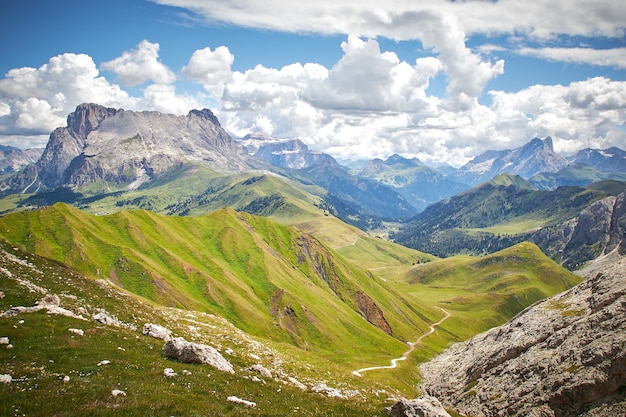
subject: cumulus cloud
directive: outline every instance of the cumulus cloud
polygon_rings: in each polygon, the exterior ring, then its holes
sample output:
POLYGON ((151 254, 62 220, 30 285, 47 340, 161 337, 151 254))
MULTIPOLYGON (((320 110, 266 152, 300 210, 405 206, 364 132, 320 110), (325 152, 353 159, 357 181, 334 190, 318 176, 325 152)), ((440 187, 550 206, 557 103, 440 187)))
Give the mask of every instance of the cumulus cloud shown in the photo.
MULTIPOLYGON (((109 83, 105 78, 101 77, 92 58, 86 55, 66 53, 52 58, 45 64, 38 68, 27 67, 10 70, 0 82, 0 135, 11 135, 13 144, 20 135, 34 135, 40 138, 48 135, 54 128, 65 125, 65 120, 69 112, 73 111, 77 104, 84 102, 96 102, 108 106, 133 108, 136 101, 117 85, 109 83)), ((33 140, 25 138, 30 146, 33 140)))
POLYGON ((208 47, 194 52, 191 57, 187 65, 183 67, 181 73, 191 80, 203 84, 205 88, 214 95, 219 97, 223 90, 224 85, 232 80, 232 76, 231 67, 234 61, 234 57, 226 46, 219 46, 213 51, 208 47))
POLYGON ((116 74, 122 84, 126 86, 134 86, 149 81, 159 84, 168 84, 174 82, 176 78, 172 70, 160 62, 158 52, 160 47, 158 43, 152 43, 146 40, 142 40, 136 49, 125 52, 119 57, 101 64, 100 69, 110 71, 116 74))

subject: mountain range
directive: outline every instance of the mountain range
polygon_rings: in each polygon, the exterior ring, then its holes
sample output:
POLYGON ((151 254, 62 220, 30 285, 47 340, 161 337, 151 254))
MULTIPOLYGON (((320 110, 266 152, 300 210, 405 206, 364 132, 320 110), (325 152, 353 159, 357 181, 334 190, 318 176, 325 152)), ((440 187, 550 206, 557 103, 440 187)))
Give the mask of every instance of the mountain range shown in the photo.
POLYGON ((193 110, 184 116, 122 110, 84 103, 68 116, 67 126, 55 130, 40 158, 19 171, 2 176, 0 236, 0 348, 0 410, 5 414, 50 415, 145 415, 147 409, 154 415, 383 415, 390 399, 418 408, 407 399, 424 392, 438 397, 451 414, 460 412, 487 416, 533 412, 543 415, 583 415, 588 409, 620 412, 624 347, 615 334, 623 333, 623 256, 626 252, 626 182, 619 182, 624 155, 619 149, 587 150, 567 160, 554 153, 551 139, 536 139, 513 151, 488 152, 460 170, 441 172, 418 161, 395 155, 350 169, 298 140, 278 140, 259 134, 233 140, 210 110, 193 110), (583 266, 603 273, 552 299, 539 303, 580 283, 583 278, 569 271, 583 266), (558 367, 550 383, 536 383, 548 370, 544 363, 558 367), (568 407, 566 399, 575 394, 583 399, 568 407), (387 232, 396 242, 379 237, 387 232), (475 178, 493 174, 486 182, 475 178), (575 187, 561 182, 580 181, 575 187))

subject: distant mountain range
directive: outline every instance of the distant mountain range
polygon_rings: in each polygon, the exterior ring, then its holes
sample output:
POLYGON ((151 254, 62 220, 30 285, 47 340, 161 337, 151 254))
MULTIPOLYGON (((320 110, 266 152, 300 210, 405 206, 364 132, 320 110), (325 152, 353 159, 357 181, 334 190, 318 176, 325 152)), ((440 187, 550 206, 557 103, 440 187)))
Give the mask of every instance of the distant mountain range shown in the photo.
MULTIPOLYGON (((55 130, 40 158, 18 171, 5 176, 0 188, 3 195, 21 195, 7 204, 24 207, 48 205, 63 201, 94 212, 109 211, 115 207, 144 208, 168 214, 203 214, 224 206, 251 213, 276 218, 290 224, 303 223, 297 219, 332 215, 365 231, 384 229, 384 221, 402 222, 424 211, 394 234, 397 242, 441 255, 463 252, 480 253, 501 249, 517 241, 532 227, 553 227, 575 218, 592 203, 608 196, 604 191, 556 187, 573 186, 583 187, 595 182, 611 180, 626 181, 626 152, 614 147, 604 150, 585 149, 567 159, 554 152, 552 138, 534 139, 517 149, 485 152, 457 170, 444 166, 438 170, 418 160, 395 155, 385 159, 374 159, 357 168, 350 169, 338 163, 332 156, 312 150, 300 139, 280 140, 259 133, 233 140, 209 109, 193 110, 184 116, 108 108, 94 104, 81 104, 68 117, 66 126, 55 130), (500 228, 498 224, 507 223, 530 225, 500 228), (494 229, 499 238, 492 239, 494 229), (493 229, 483 234, 485 227, 493 229)), ((33 155, 5 147, 2 155, 33 155)), ((547 245, 541 248, 560 259, 547 245)))
POLYGON ((626 192, 626 182, 608 181, 593 184, 585 188, 576 186, 565 186, 552 190, 538 190, 528 181, 518 176, 501 174, 492 180, 445 200, 432 205, 409 221, 396 233, 391 236, 397 243, 440 256, 449 256, 461 253, 477 254, 493 252, 525 240, 534 242, 548 255, 569 268, 574 268, 618 247, 626 253, 626 207, 624 203, 626 192))
POLYGON ((0 145, 0 172, 5 173, 16 172, 37 161, 41 155, 43 149, 33 148, 35 149, 26 149, 24 150, 10 146, 0 145))

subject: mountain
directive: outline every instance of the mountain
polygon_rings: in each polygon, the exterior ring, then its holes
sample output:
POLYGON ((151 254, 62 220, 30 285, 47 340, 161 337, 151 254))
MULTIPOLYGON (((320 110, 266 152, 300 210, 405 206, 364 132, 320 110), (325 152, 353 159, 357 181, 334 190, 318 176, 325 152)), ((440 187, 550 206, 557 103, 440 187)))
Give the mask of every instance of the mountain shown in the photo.
POLYGON ((397 155, 393 155, 386 160, 374 159, 354 173, 358 176, 371 179, 393 188, 404 197, 417 209, 421 211, 429 205, 467 189, 467 186, 450 179, 436 170, 429 167, 416 158, 407 159, 397 155))
POLYGON ((275 166, 283 168, 299 169, 330 162, 335 160, 329 155, 321 152, 311 151, 305 143, 298 139, 288 140, 277 140, 265 135, 259 134, 251 134, 246 136, 239 142, 245 151, 256 158, 260 159, 275 166))
MULTIPOLYGON (((563 265, 571 269, 579 268, 587 262, 616 250, 621 254, 626 254, 626 191, 616 196, 609 196, 593 203, 581 211, 578 216, 555 226, 544 227, 531 233, 527 238, 541 247, 544 252, 563 265)), ((622 183, 621 190, 626 189, 626 184, 622 183)))
POLYGON ((412 217, 418 211, 405 198, 393 189, 385 185, 370 179, 354 176, 347 169, 332 159, 315 165, 300 169, 285 170, 285 175, 292 179, 308 185, 316 185, 329 191, 325 198, 326 209, 343 220, 364 230, 369 230, 378 226, 382 219, 396 219, 412 217))
POLYGON ((592 183, 608 180, 626 181, 626 170, 610 172, 603 172, 585 163, 579 162, 574 162, 554 173, 549 172, 536 174, 528 180, 539 189, 552 190, 562 186, 585 186, 592 183))
MULTIPOLYGON (((416 213, 415 208, 393 189, 369 180, 355 177, 328 155, 311 151, 300 140, 280 141, 254 134, 239 142, 231 139, 210 110, 192 110, 186 116, 108 108, 94 104, 82 104, 68 116, 66 127, 56 129, 51 135, 46 148, 38 161, 24 170, 5 179, 0 188, 4 196, 13 195, 4 205, 7 212, 21 207, 27 208, 64 202, 88 209, 98 200, 97 206, 134 205, 152 210, 182 214, 198 209, 196 202, 203 201, 220 186, 239 174, 247 175, 242 184, 254 194, 255 181, 245 182, 253 177, 269 174, 299 182, 305 191, 317 187, 315 205, 362 229, 376 228, 384 218, 406 218, 416 213), (214 185, 204 184, 207 180, 214 185)), ((268 200, 247 201, 253 206, 247 208, 237 204, 237 209, 270 215, 276 214, 276 203, 287 196, 276 196, 268 200), (270 207, 261 209, 266 202, 270 207)), ((232 204, 227 201, 217 202, 212 197, 212 202, 220 207, 232 204)), ((204 209, 204 214, 216 207, 204 209)))
POLYGON ((579 151, 567 160, 571 164, 578 164, 582 163, 590 166, 603 173, 626 173, 626 151, 614 147, 602 150, 587 148, 579 151))
MULTIPOLYGON (((405 224, 397 233, 392 234, 392 238, 398 243, 440 256, 448 256, 459 253, 490 253, 524 240, 536 241, 542 249, 547 249, 547 242, 556 238, 560 243, 558 249, 546 251, 558 261, 564 260, 559 252, 568 242, 567 237, 557 238, 559 232, 569 236, 564 230, 570 230, 573 224, 572 219, 578 218, 583 211, 597 202, 610 196, 610 192, 600 188, 560 187, 553 191, 537 190, 527 181, 520 177, 502 174, 492 180, 448 199, 432 205, 405 224)), ((580 261, 580 256, 575 256, 571 258, 580 261)), ((568 267, 572 267, 572 262, 568 262, 568 267)), ((584 228, 581 233, 586 233, 584 228)))
POLYGON ((157 112, 137 112, 120 109, 107 108, 96 104, 81 104, 68 117, 66 127, 56 129, 50 136, 48 144, 37 163, 8 182, 8 188, 24 193, 56 188, 60 186, 87 187, 93 190, 134 189, 187 162, 206 162, 216 172, 235 172, 249 169, 262 165, 242 151, 224 130, 210 110, 191 110, 187 116, 168 115, 157 112))
POLYGON ((626 258, 621 258, 570 290, 529 307, 505 325, 492 329, 465 342, 454 345, 439 356, 420 367, 424 380, 422 386, 423 391, 437 398, 445 405, 464 415, 499 416, 563 416, 580 417, 625 415, 626 407, 624 392, 626 381, 626 284, 624 277, 626 258))
POLYGON ((540 172, 555 172, 568 165, 568 160, 554 152, 552 139, 548 137, 544 139, 535 138, 521 147, 512 150, 492 151, 485 152, 458 169, 453 178, 458 182, 474 185, 484 182, 502 173, 515 174, 527 179, 540 172))
POLYGON ((41 149, 26 149, 24 150, 10 146, 0 145, 0 172, 6 173, 7 172, 16 172, 22 169, 28 165, 36 162, 40 156, 43 150, 41 149))

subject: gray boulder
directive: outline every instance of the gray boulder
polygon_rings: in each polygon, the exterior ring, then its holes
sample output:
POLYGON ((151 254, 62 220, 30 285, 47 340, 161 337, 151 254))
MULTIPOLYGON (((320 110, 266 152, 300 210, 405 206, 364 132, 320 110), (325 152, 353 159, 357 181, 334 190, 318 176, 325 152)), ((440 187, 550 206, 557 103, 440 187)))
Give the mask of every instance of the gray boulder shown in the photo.
POLYGON ((443 407, 441 403, 437 398, 426 395, 412 400, 403 399, 391 407, 386 410, 391 417, 450 417, 450 415, 443 407))
POLYGON ((186 341, 184 338, 179 337, 171 340, 166 343, 163 348, 163 355, 168 358, 176 360, 180 362, 187 363, 208 364, 221 371, 234 374, 234 369, 230 362, 223 357, 216 349, 210 346, 186 341))
POLYGON ((162 326, 150 323, 145 323, 142 329, 142 334, 148 336, 158 339, 163 340, 166 342, 170 341, 171 339, 172 332, 168 329, 162 326))

